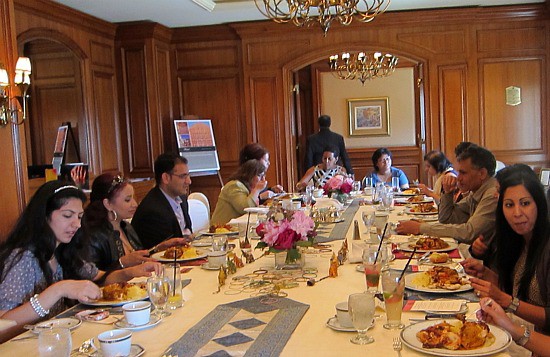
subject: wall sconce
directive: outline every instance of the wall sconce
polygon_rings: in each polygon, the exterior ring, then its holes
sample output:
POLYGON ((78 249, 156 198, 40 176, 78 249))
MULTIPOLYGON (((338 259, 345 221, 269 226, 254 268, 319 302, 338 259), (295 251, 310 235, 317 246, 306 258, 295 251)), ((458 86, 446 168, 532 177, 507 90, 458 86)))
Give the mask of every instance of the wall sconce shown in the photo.
POLYGON ((15 86, 18 90, 9 89, 10 85, 9 76, 7 70, 0 67, 0 127, 3 127, 10 123, 17 125, 21 125, 27 117, 28 111, 28 97, 27 93, 30 84, 31 66, 30 58, 24 57, 20 57, 17 62, 16 67, 14 81, 15 86), (10 103, 12 98, 15 98, 19 104, 19 108, 12 109, 10 103), (9 92, 13 93, 12 94, 11 98, 9 92))

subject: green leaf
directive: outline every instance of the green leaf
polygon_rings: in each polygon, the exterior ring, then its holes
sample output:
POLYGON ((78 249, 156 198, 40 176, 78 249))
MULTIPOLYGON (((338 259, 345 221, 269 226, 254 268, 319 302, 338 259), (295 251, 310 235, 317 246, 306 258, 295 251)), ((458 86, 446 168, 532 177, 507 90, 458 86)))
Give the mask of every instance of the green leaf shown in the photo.
POLYGON ((288 264, 293 263, 295 262, 301 258, 301 253, 296 249, 289 249, 287 252, 286 263, 288 264))

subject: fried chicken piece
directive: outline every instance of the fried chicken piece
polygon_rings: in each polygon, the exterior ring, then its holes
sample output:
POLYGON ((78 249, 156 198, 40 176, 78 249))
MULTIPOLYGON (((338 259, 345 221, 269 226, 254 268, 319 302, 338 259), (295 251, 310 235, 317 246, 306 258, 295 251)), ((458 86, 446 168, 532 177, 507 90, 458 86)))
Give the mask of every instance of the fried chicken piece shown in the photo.
POLYGON ((488 325, 485 323, 480 321, 476 322, 468 321, 463 324, 461 331, 461 344, 462 348, 468 350, 478 348, 483 346, 490 331, 488 325))

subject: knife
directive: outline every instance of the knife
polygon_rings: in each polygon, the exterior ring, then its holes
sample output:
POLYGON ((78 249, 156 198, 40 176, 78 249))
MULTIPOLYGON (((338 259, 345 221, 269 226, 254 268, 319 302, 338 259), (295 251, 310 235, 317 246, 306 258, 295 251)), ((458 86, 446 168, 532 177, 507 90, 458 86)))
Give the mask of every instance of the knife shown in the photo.
POLYGON ((427 313, 425 317, 425 320, 436 319, 446 319, 450 318, 452 319, 456 319, 457 317, 456 318, 457 313, 443 313, 439 314, 433 313, 427 313))

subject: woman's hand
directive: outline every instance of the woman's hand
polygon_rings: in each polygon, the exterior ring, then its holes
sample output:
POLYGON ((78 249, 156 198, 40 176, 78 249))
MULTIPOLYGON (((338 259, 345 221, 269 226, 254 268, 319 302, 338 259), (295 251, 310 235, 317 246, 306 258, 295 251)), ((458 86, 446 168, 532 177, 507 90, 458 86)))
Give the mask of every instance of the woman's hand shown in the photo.
POLYGON ((459 263, 464 267, 466 274, 476 277, 481 278, 482 278, 485 272, 485 266, 483 265, 483 261, 481 261, 477 259, 471 258, 469 258, 459 263))
POLYGON ((186 238, 172 238, 170 239, 165 241, 158 244, 155 248, 156 251, 163 251, 171 247, 178 246, 183 246, 187 247, 189 246, 188 241, 186 238))
POLYGON ((281 185, 277 184, 279 185, 276 185, 272 187, 271 186, 271 191, 273 191, 275 193, 285 193, 284 189, 281 185))
POLYGON ((149 257, 149 251, 147 250, 138 250, 127 254, 120 258, 120 262, 121 262, 123 267, 130 267, 138 265, 143 263, 147 261, 155 261, 155 260, 149 257))
POLYGON ((519 328, 520 327, 515 325, 507 315, 501 306, 490 298, 485 297, 480 300, 480 306, 481 310, 476 313, 476 317, 481 320, 489 323, 493 323, 505 329, 511 333, 515 328, 519 328))
POLYGON ((130 275, 130 279, 137 277, 150 277, 154 271, 159 277, 162 273, 163 269, 161 264, 157 262, 146 262, 144 263, 127 269, 130 275))
POLYGON ((483 257, 489 248, 488 245, 485 244, 483 235, 479 235, 473 243, 471 247, 473 256, 479 258, 483 257))
POLYGON ((82 188, 86 180, 86 170, 83 166, 79 165, 78 165, 73 167, 73 168, 70 172, 71 177, 73 181, 77 187, 82 188))
POLYGON ((511 296, 505 293, 501 290, 496 285, 491 282, 481 279, 473 277, 470 277, 470 282, 473 288, 476 295, 481 298, 484 297, 489 297, 493 299, 497 303, 501 305, 507 306, 511 300, 511 296))
POLYGON ((96 284, 91 281, 85 280, 62 280, 54 285, 58 285, 62 296, 70 299, 77 300, 83 303, 86 303, 101 298, 101 292, 99 288, 96 284))
POLYGON ((266 200, 271 198, 275 196, 274 192, 270 190, 268 190, 260 193, 260 196, 259 196, 261 200, 266 200))
POLYGON ((424 184, 418 184, 418 186, 417 186, 421 193, 427 196, 432 197, 433 197, 433 190, 432 190, 427 186, 424 184))

